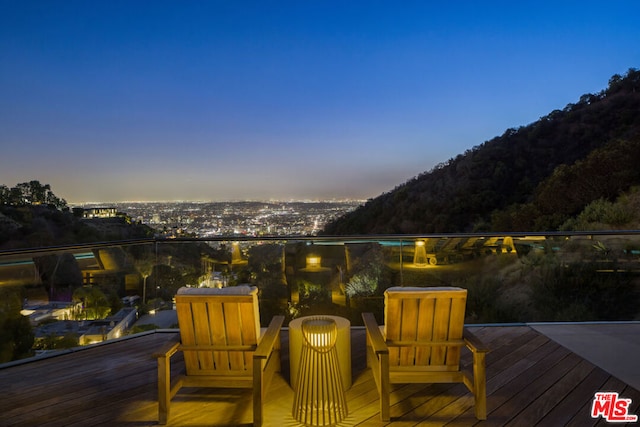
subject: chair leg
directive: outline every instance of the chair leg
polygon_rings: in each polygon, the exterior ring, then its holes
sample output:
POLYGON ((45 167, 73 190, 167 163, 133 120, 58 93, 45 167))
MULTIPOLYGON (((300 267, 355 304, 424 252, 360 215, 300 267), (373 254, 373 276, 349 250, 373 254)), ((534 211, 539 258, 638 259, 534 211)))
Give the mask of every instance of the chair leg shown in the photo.
POLYGON ((253 426, 258 427, 262 426, 263 418, 263 409, 262 404, 264 397, 265 386, 263 372, 263 367, 264 363, 262 359, 254 358, 253 371, 253 426))
POLYGON ((473 358, 474 382, 475 410, 476 418, 480 420, 487 420, 487 408, 486 385, 486 370, 485 366, 486 352, 474 352, 473 358))
POLYGON ((389 365, 389 361, 388 354, 380 354, 378 368, 380 369, 379 373, 379 377, 380 413, 381 421, 390 421, 390 388, 389 365))
POLYGON ((159 424, 167 424, 169 418, 170 406, 170 401, 171 397, 170 392, 170 366, 169 357, 158 357, 158 406, 159 410, 158 414, 159 418, 159 424))

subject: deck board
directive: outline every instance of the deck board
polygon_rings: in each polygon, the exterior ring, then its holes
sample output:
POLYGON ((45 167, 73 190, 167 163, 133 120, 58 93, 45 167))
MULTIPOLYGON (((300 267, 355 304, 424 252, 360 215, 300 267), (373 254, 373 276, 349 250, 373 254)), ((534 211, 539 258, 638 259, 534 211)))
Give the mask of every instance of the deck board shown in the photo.
MULTIPOLYGON (((391 395, 391 422, 382 422, 379 418, 379 401, 371 372, 366 366, 364 329, 352 328, 352 365, 353 385, 347 392, 348 415, 341 426, 468 426, 553 425, 588 426, 607 425, 603 420, 595 420, 590 417, 591 402, 596 391, 617 391, 624 397, 633 399, 632 414, 640 412, 640 392, 528 326, 484 326, 471 328, 491 349, 487 359, 488 420, 481 422, 474 418, 473 397, 462 384, 393 385, 391 395)), ((157 425, 156 361, 150 356, 176 333, 157 332, 138 335, 129 339, 1 369, 0 426, 125 426, 137 427, 157 425)), ((251 390, 184 389, 172 400, 170 426, 212 426, 251 425, 251 390)), ((293 391, 289 384, 288 355, 288 334, 286 328, 282 332, 282 371, 270 385, 265 404, 265 427, 298 426, 291 414, 293 391)), ((174 373, 183 368, 178 356, 171 367, 174 373)), ((462 358, 463 365, 470 367, 471 359, 467 353, 462 358)))
POLYGON ((588 376, 569 392, 565 398, 561 400, 559 404, 555 405, 540 421, 541 424, 555 426, 565 425, 575 416, 587 414, 590 408, 592 397, 585 400, 585 396, 593 393, 593 390, 601 390, 609 374, 599 369, 593 369, 588 376))

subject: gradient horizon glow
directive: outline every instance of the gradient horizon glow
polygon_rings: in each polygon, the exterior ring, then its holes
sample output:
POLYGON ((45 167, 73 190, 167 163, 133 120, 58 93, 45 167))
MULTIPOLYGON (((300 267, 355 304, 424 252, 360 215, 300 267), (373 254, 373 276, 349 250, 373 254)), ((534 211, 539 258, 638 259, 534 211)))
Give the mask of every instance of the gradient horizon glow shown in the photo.
POLYGON ((588 94, 606 89, 610 77, 640 66, 640 1, 435 2, 345 1, 18 1, 0 0, 0 183, 10 187, 33 179, 51 185, 55 194, 71 203, 96 201, 245 200, 365 199, 375 197, 509 129, 525 125, 588 94))

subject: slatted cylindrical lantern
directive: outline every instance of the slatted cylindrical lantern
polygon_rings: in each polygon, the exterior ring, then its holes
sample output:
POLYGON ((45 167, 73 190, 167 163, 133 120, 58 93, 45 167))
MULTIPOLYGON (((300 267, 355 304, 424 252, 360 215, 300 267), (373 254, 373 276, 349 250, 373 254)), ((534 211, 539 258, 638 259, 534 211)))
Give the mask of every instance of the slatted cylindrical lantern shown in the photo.
POLYGON ((295 390, 295 396, 293 408, 293 415, 296 420, 306 425, 317 426, 328 426, 337 424, 345 418, 348 412, 342 379, 338 363, 338 358, 336 346, 337 332, 337 326, 334 320, 326 317, 313 317, 303 321, 301 326, 303 338, 304 338, 295 390))

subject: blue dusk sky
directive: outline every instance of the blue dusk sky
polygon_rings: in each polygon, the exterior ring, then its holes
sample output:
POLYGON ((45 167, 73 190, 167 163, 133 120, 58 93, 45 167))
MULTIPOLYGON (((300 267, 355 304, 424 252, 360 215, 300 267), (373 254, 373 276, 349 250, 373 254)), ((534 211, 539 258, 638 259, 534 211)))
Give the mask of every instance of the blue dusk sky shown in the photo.
POLYGON ((606 88, 610 77, 640 66, 640 1, 437 1, 286 1, 0 0, 0 183, 9 186, 34 179, 51 185, 55 194, 71 203, 128 201, 289 199, 372 198, 512 128, 526 125, 588 93, 596 93, 606 88))

